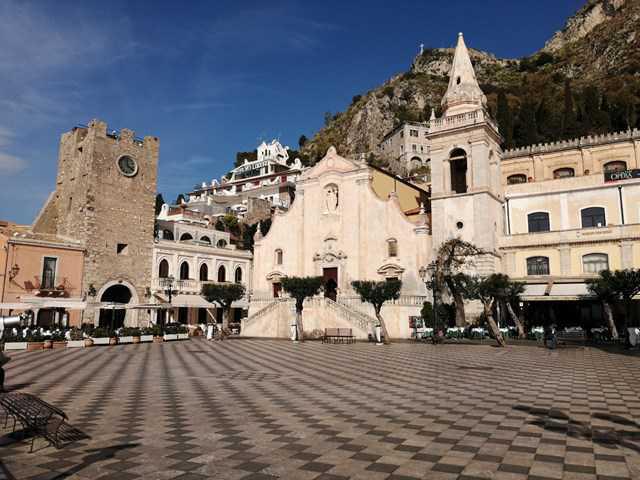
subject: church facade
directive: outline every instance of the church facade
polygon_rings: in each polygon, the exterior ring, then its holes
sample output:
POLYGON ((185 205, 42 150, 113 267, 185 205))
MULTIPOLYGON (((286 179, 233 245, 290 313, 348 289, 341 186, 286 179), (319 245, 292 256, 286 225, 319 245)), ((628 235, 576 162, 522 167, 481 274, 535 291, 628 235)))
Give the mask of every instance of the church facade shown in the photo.
MULTIPOLYGON (((296 199, 289 211, 275 216, 269 231, 264 238, 256 238, 254 248, 253 287, 248 318, 243 321, 242 334, 250 336, 285 336, 293 315, 284 302, 281 281, 284 276, 322 276, 325 281, 324 296, 309 302, 305 310, 305 331, 313 332, 328 327, 353 327, 357 337, 366 338, 370 331, 368 326, 373 320, 373 312, 355 295, 350 282, 357 280, 398 278, 403 282, 402 296, 396 303, 387 305, 383 311, 391 336, 409 336, 408 315, 418 315, 426 292, 417 270, 430 259, 431 243, 427 213, 407 216, 396 191, 381 179, 373 180, 379 175, 387 175, 373 169, 364 162, 357 162, 341 157, 332 146, 323 160, 303 174, 297 184, 296 199)), ((414 186, 413 195, 418 198, 422 192, 414 186)))

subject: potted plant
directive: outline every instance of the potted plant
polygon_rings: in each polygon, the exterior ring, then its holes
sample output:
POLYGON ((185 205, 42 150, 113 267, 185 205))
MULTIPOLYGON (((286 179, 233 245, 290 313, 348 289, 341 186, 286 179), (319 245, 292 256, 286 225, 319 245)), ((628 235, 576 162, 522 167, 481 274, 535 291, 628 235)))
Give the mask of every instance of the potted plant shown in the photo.
POLYGON ((17 333, 8 333, 4 335, 4 350, 27 350, 27 342, 21 330, 17 330, 17 333))
POLYGON ((152 325, 152 326, 141 329, 140 342, 150 342, 154 341, 154 338, 159 338, 162 342, 162 333, 160 327, 157 325, 152 325))
POLYGON ((44 347, 44 339, 39 332, 29 332, 26 337, 27 345, 26 351, 31 351, 42 350, 44 347))
POLYGON ((178 332, 179 324, 168 324, 165 328, 163 337, 164 341, 170 341, 177 340, 178 338, 178 332))
POLYGON ((94 345, 115 345, 117 342, 117 337, 115 332, 106 328, 102 327, 98 327, 93 330, 91 337, 94 345))
POLYGON ((177 328, 177 332, 178 340, 185 340, 189 338, 189 331, 186 325, 181 325, 177 328))
POLYGON ((138 328, 124 327, 119 331, 118 338, 118 343, 139 343, 140 339, 140 331, 138 328), (137 338, 137 342, 134 342, 134 338, 137 338))
POLYGON ((131 329, 132 339, 133 337, 133 343, 136 344, 141 343, 141 330, 138 328, 136 327, 131 329))
POLYGON ((56 331, 51 335, 52 347, 53 349, 66 348, 67 340, 65 336, 65 332, 63 331, 56 331))
POLYGON ((85 340, 82 331, 75 327, 70 330, 69 339, 66 343, 67 348, 81 348, 85 347, 85 340))

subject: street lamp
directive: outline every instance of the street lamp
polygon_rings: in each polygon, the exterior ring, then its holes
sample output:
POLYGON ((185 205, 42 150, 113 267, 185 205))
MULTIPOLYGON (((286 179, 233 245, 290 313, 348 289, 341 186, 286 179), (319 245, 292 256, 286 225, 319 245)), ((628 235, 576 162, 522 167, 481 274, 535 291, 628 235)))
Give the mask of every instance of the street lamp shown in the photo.
MULTIPOLYGON (((168 302, 171 306, 172 302, 172 296, 178 293, 178 291, 173 289, 174 281, 175 283, 175 278, 171 275, 165 279, 164 286, 164 291, 163 289, 164 294, 168 296, 168 302)), ((163 325, 161 325, 162 329, 164 330, 165 319, 163 319, 163 325)), ((167 310, 167 317, 169 314, 167 310)))
POLYGON ((436 337, 438 325, 438 309, 437 305, 438 293, 437 294, 438 284, 437 280, 438 274, 438 266, 436 262, 432 262, 427 266, 421 266, 418 272, 427 289, 431 289, 433 297, 433 328, 432 337, 433 343, 436 343, 436 337))

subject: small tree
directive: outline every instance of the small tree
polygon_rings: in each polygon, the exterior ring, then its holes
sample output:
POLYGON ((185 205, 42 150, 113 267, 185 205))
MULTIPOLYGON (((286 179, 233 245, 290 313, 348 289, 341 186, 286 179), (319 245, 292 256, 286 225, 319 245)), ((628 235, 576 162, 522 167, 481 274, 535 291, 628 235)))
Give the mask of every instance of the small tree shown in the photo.
POLYGON ((624 329, 625 333, 632 314, 632 306, 633 298, 640 293, 640 269, 626 269, 624 270, 617 270, 613 272, 606 270, 600 272, 598 288, 604 289, 602 293, 608 294, 607 289, 612 294, 611 299, 621 302, 625 310, 624 329))
POLYGON ((437 269, 436 279, 441 289, 446 287, 453 299, 456 309, 456 325, 465 325, 465 314, 464 299, 467 288, 466 282, 468 277, 460 271, 469 261, 472 257, 482 255, 484 252, 479 248, 474 245, 459 238, 453 238, 442 244, 438 250, 437 256, 435 261, 437 269))
POLYGON ((518 338, 525 338, 525 331, 523 323, 515 312, 513 306, 518 304, 520 302, 521 296, 525 289, 525 283, 512 281, 507 275, 504 275, 504 295, 502 299, 505 306, 518 331, 518 338))
POLYGON ((401 280, 396 280, 378 281, 353 281, 351 284, 353 288, 360 297, 362 301, 373 305, 376 317, 380 324, 385 341, 385 343, 389 343, 389 337, 385 322, 380 313, 382 307, 385 302, 391 300, 395 300, 399 298, 402 285, 401 280))
POLYGON ((619 336, 613 315, 611 305, 616 299, 616 294, 613 289, 612 272, 608 270, 601 271, 599 277, 586 280, 588 290, 602 303, 605 316, 611 337, 618 340, 619 336))
POLYGON ((245 288, 243 285, 236 283, 207 283, 202 285, 201 294, 207 301, 211 303, 215 302, 219 304, 223 310, 223 329, 227 329, 229 324, 229 316, 232 303, 243 298, 245 293, 245 288))
POLYGON ((319 293, 323 285, 323 278, 318 276, 312 277, 286 277, 282 279, 282 287, 291 297, 295 299, 296 305, 296 323, 297 337, 300 341, 304 341, 304 333, 302 315, 304 302, 306 298, 312 297, 319 293))
POLYGON ((434 311, 433 306, 431 302, 425 301, 421 310, 421 317, 424 323, 424 326, 428 328, 434 328, 434 311))
POLYGON ((493 309, 495 302, 504 296, 505 283, 504 280, 505 275, 497 274, 493 274, 486 277, 473 277, 469 285, 473 297, 481 301, 483 305, 484 314, 488 324, 499 346, 504 347, 506 343, 497 325, 493 316, 493 309))

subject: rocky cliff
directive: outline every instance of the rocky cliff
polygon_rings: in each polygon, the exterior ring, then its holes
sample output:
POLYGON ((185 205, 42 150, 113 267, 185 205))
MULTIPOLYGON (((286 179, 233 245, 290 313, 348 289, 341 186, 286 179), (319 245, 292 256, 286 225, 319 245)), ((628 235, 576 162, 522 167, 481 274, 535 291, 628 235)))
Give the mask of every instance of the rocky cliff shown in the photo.
MULTIPOLYGON (((520 145, 524 142, 556 140, 563 137, 637 125, 640 109, 640 0, 591 0, 568 20, 562 31, 556 33, 540 51, 529 57, 518 59, 500 59, 489 53, 470 50, 477 77, 488 99, 490 112, 496 114, 499 93, 503 92, 513 119, 509 146, 520 145), (593 114, 593 95, 597 96, 598 123, 586 118, 593 114), (574 115, 577 123, 568 128, 568 120, 574 115), (589 87, 597 91, 585 94, 589 87), (567 107, 572 110, 567 118, 567 107)), ((439 113, 440 100, 446 88, 453 52, 452 48, 435 48, 426 50, 415 58, 407 72, 392 77, 379 87, 353 98, 353 102, 345 110, 327 119, 325 125, 304 147, 302 153, 308 155, 312 162, 320 158, 330 145, 335 145, 341 153, 352 155, 364 153, 374 158, 377 144, 383 136, 403 121, 427 121, 432 107, 439 113)))

